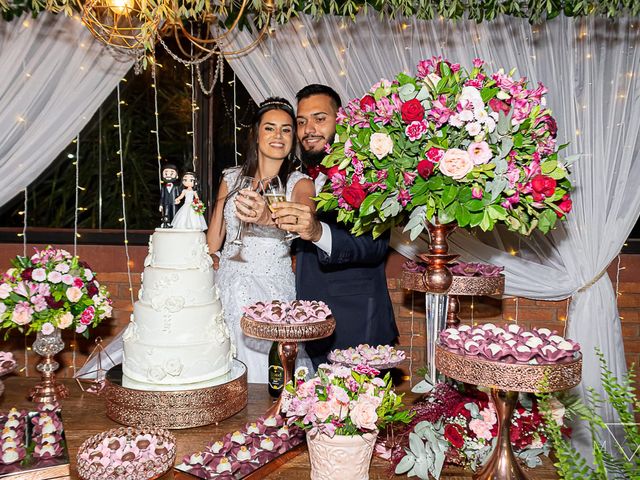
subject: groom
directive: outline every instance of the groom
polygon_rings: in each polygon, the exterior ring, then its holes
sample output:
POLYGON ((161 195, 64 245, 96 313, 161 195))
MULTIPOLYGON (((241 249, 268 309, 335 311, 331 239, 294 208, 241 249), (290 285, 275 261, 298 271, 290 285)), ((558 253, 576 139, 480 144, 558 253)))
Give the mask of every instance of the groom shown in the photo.
MULTIPOLYGON (((325 339, 306 343, 306 350, 316 367, 325 361, 330 350, 337 348, 345 348, 363 343, 374 345, 395 343, 398 333, 386 281, 385 264, 389 240, 389 232, 375 240, 369 233, 357 237, 351 234, 347 226, 337 222, 335 212, 313 212, 305 205, 294 203, 283 203, 284 208, 275 209, 274 217, 280 228, 299 233, 303 241, 298 244, 296 255, 296 286, 298 299, 309 300, 321 300, 328 304, 336 321, 336 328, 333 335, 325 339)), ((317 172, 325 155, 324 145, 333 143, 335 135, 336 117, 341 101, 339 95, 328 86, 313 84, 298 91, 297 136, 301 146, 302 161, 310 174, 317 172)), ((315 180, 317 193, 328 179, 326 175, 320 173, 315 180)))

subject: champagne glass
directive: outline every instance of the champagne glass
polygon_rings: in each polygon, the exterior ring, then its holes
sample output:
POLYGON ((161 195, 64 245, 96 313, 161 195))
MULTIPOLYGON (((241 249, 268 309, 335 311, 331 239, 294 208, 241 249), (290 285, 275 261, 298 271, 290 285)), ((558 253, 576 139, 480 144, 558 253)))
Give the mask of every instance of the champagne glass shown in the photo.
MULTIPOLYGON (((243 190, 248 190, 255 191, 259 183, 255 178, 248 176, 239 176, 236 182, 234 190, 236 192, 240 192, 243 190)), ((245 222, 241 220, 235 238, 230 244, 238 246, 243 246, 243 238, 245 227, 245 222)))
MULTIPOLYGON (((263 196, 270 210, 274 212, 273 204, 277 202, 286 202, 286 191, 279 176, 273 176, 261 180, 263 196)), ((300 236, 291 232, 287 232, 284 237, 285 242, 286 241, 294 240, 300 236)))

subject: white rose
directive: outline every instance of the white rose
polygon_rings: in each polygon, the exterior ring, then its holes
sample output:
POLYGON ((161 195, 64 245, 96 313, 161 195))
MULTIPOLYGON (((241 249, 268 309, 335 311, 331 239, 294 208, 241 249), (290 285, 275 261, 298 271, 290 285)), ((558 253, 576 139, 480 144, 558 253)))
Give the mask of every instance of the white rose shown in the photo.
POLYGON ((87 281, 91 281, 93 278, 93 272, 89 269, 84 269, 84 271, 85 277, 87 281))
POLYGON ((371 152, 380 160, 393 151, 393 142, 391 138, 388 134, 382 133, 375 133, 371 135, 369 147, 371 152))
POLYGON ((445 152, 443 157, 439 162, 438 167, 443 174, 457 180, 465 177, 472 169, 474 165, 467 151, 456 149, 450 149, 445 152))
POLYGON ((48 335, 52 334, 54 332, 55 328, 50 322, 47 322, 42 325, 41 330, 43 334, 48 335))
POLYGON ((471 122, 466 125, 465 128, 469 134, 470 135, 475 137, 476 136, 480 133, 482 129, 482 125, 478 122, 471 122))
POLYGON ((149 380, 156 381, 161 381, 166 375, 166 374, 162 367, 156 365, 149 368, 147 372, 147 377, 149 380))
POLYGON ((72 324, 74 316, 69 312, 67 312, 58 318, 58 327, 62 329, 64 329, 68 327, 72 324))
POLYGON ((69 287, 66 291, 66 295, 69 300, 74 303, 75 303, 81 299, 83 294, 80 288, 76 287, 69 287))

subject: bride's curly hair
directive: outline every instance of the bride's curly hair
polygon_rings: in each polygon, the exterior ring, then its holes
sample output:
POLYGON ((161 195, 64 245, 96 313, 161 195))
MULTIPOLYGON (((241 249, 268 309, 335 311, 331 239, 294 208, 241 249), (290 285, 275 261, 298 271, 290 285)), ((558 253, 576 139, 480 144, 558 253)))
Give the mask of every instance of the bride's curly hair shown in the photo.
POLYGON ((246 160, 242 168, 240 175, 247 176, 255 176, 258 166, 258 134, 260 125, 263 115, 267 112, 274 110, 282 110, 290 116, 292 123, 293 135, 293 139, 291 151, 284 160, 278 173, 283 185, 286 185, 289 174, 295 170, 296 160, 295 156, 297 137, 295 133, 296 125, 296 119, 293 107, 286 99, 279 97, 269 97, 260 104, 253 118, 252 125, 247 138, 247 144, 249 147, 246 156, 246 160))

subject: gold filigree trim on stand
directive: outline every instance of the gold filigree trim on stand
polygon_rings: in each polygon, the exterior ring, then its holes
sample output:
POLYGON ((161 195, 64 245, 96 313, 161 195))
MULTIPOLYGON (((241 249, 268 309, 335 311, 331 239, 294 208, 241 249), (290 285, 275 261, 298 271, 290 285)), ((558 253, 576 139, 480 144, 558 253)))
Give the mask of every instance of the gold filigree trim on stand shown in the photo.
POLYGON ((315 322, 291 323, 274 323, 255 321, 243 315, 240 322, 243 332, 250 337, 274 341, 294 342, 315 340, 324 338, 332 334, 335 328, 335 320, 331 317, 326 320, 315 322))
MULTIPOLYGON (((504 292, 505 278, 502 274, 495 277, 467 277, 454 275, 452 284, 444 294, 450 295, 475 296, 502 295, 504 292)), ((403 271, 401 279, 401 286, 406 289, 423 292, 429 292, 429 290, 425 286, 423 273, 403 271)), ((431 293, 439 293, 437 292, 430 292, 431 293)))

